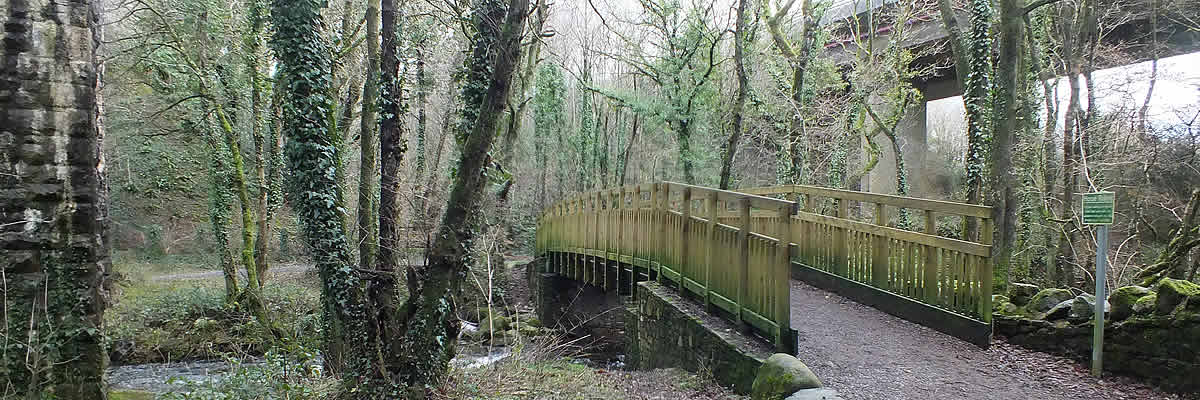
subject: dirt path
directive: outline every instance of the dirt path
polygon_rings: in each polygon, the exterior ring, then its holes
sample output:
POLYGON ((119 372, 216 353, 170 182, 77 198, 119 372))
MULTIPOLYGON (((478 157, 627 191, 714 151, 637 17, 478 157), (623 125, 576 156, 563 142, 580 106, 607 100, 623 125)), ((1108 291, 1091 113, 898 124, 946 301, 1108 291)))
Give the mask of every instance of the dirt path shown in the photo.
MULTIPOLYGON (((153 277, 149 280, 156 282, 166 282, 180 280, 215 279, 221 279, 223 276, 223 272, 219 270, 212 270, 210 271, 159 275, 153 277)), ((268 271, 268 275, 286 275, 297 274, 312 270, 314 270, 314 265, 302 263, 287 263, 274 265, 268 271)), ((238 270, 240 278, 244 280, 246 275, 244 270, 238 270)))
MULTIPOLYGON (((209 271, 169 274, 153 276, 150 280, 154 282, 166 282, 180 280, 213 279, 223 279, 223 272, 219 270, 209 270, 209 271)), ((294 275, 315 270, 315 265, 309 263, 289 262, 287 263, 275 263, 268 271, 269 277, 278 277, 294 275)), ((413 257, 408 260, 406 265, 413 265, 423 263, 423 259, 413 257)), ((246 279, 245 269, 239 269, 238 272, 240 279, 246 279)))
POLYGON ((907 399, 928 400, 951 399, 1171 399, 1178 398, 1125 379, 1105 377, 1102 381, 1091 377, 1084 366, 1071 360, 1027 350, 1001 342, 985 350, 952 337, 895 317, 799 282, 792 282, 792 326, 799 331, 799 356, 828 386, 838 390, 846 399, 907 399))

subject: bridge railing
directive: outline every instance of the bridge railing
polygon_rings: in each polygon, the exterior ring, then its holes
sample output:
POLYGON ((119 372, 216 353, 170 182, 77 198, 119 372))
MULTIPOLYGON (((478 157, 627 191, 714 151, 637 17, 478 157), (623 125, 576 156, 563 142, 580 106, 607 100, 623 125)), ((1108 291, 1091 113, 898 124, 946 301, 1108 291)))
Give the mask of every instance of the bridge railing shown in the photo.
MULTIPOLYGON (((798 247, 793 254, 801 264, 986 322, 991 323, 992 265, 992 216, 990 207, 969 204, 797 185, 747 189, 742 192, 765 196, 787 196, 802 204, 802 209, 794 215, 792 240, 798 247), (955 220, 965 227, 971 219, 978 219, 980 235, 978 240, 962 240, 938 234, 938 220, 955 220), (892 219, 892 212, 902 214, 905 218, 892 219), (924 220, 922 225, 915 224, 917 214, 924 220)), ((770 217, 764 217, 754 225, 773 223, 770 217)))
MULTIPOLYGON (((572 254, 602 258, 630 266, 628 277, 609 278, 607 266, 598 272, 573 258, 555 264, 558 271, 584 281, 608 286, 610 281, 631 285, 638 281, 654 279, 685 291, 739 323, 744 323, 782 349, 787 349, 790 336, 790 249, 779 244, 791 242, 794 202, 748 194, 667 182, 627 186, 587 193, 561 201, 548 209, 538 224, 536 246, 539 254, 572 254), (723 214, 734 214, 735 218, 725 218, 723 214)), ((618 275, 627 272, 618 268, 618 275)))

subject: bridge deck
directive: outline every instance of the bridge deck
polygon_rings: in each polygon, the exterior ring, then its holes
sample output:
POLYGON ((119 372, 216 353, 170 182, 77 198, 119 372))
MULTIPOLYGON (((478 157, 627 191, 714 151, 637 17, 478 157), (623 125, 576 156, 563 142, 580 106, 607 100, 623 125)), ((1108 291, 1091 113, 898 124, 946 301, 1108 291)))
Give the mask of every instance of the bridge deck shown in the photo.
POLYGON ((847 399, 915 399, 922 400, 959 399, 1056 399, 1155 398, 1152 391, 1138 385, 1110 382, 1107 376, 1103 382, 1090 377, 1083 366, 1073 361, 997 342, 987 350, 919 325, 898 318, 794 280, 791 292, 792 327, 798 331, 799 357, 830 387, 836 389, 847 399))

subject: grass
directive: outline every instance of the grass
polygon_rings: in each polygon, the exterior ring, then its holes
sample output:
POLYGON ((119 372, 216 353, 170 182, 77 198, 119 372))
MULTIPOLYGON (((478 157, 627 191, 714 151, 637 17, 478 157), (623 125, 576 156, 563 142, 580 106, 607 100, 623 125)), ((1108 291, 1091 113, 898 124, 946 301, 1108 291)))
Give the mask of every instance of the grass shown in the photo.
POLYGON ((142 252, 130 250, 113 251, 113 266, 118 275, 118 281, 123 283, 134 282, 146 282, 158 276, 182 273, 212 271, 217 269, 216 261, 209 256, 193 254, 171 255, 156 257, 147 256, 142 252))
MULTIPOLYGON (((234 305, 225 304, 223 279, 156 280, 152 278, 166 274, 194 272, 202 269, 195 266, 141 261, 120 260, 114 264, 126 279, 119 280, 118 299, 105 314, 107 334, 114 362, 126 364, 221 358, 229 356, 262 355, 268 350, 268 332, 250 315, 234 305)), ((303 345, 315 346, 320 322, 319 293, 311 279, 300 278, 269 282, 262 294, 273 318, 303 345)))
POLYGON ((678 369, 643 371, 628 371, 596 369, 564 359, 534 361, 516 359, 499 362, 489 366, 470 369, 455 369, 438 398, 443 399, 509 400, 526 399, 583 400, 598 399, 743 399, 711 381, 678 369))
POLYGON ((108 393, 109 400, 155 400, 155 394, 150 392, 131 390, 113 390, 108 393))
POLYGON ((580 356, 577 342, 563 342, 564 338, 539 337, 517 346, 510 357, 490 365, 476 368, 453 368, 446 382, 434 398, 441 399, 511 400, 528 399, 581 400, 590 399, 744 399, 703 376, 676 369, 661 369, 649 371, 629 371, 594 368, 571 361, 580 356))
MULTIPOLYGON (((248 314, 224 303, 224 281, 220 276, 197 279, 154 279, 163 275, 212 271, 187 259, 149 260, 121 255, 114 264, 121 276, 116 303, 105 313, 107 331, 115 362, 126 364, 202 359, 237 358, 266 355, 267 363, 238 366, 229 378, 213 382, 190 385, 189 393, 161 396, 139 391, 112 391, 109 397, 116 400, 264 399, 269 398, 314 399, 333 398, 339 386, 336 379, 307 371, 320 344, 319 284, 314 274, 298 273, 272 278, 263 293, 273 318, 295 339, 273 349, 267 348, 266 331, 248 314)), ((677 370, 625 371, 598 369, 574 363, 576 344, 545 337, 517 347, 511 357, 490 366, 475 368, 453 368, 445 384, 437 390, 436 399, 742 399, 703 377, 677 370)))

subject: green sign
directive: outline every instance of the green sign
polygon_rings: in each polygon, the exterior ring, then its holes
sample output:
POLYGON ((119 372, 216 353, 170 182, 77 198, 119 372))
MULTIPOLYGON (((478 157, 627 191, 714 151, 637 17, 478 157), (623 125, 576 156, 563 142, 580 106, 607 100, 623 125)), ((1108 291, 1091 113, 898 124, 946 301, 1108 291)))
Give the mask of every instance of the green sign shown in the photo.
POLYGON ((1090 225, 1110 225, 1114 222, 1115 199, 1115 193, 1111 192, 1097 192, 1083 194, 1082 206, 1083 214, 1083 223, 1090 225))

